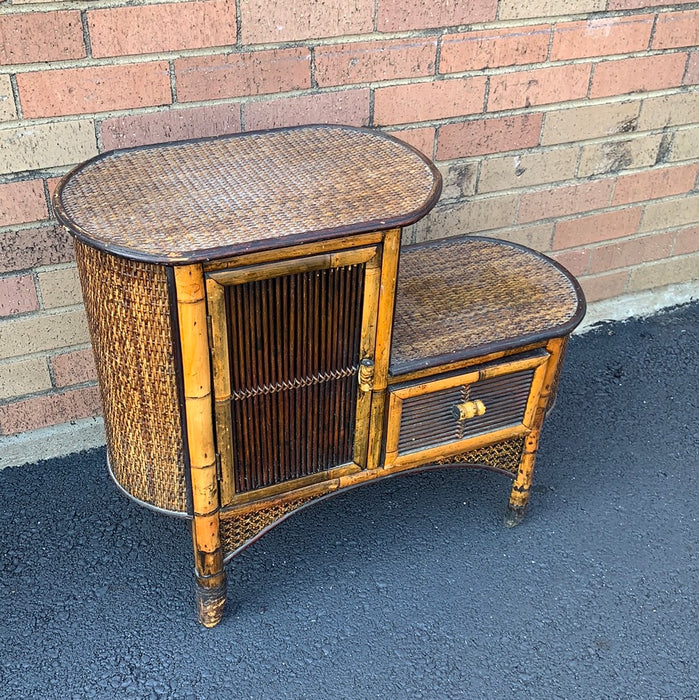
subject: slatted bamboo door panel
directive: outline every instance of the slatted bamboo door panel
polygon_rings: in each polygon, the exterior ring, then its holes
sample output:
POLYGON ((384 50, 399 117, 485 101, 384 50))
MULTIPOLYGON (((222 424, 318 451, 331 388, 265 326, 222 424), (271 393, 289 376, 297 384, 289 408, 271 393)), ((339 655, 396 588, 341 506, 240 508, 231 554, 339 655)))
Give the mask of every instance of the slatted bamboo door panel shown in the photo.
POLYGON ((308 483, 361 468, 362 456, 356 453, 363 440, 356 440, 356 426, 367 426, 371 391, 362 391, 359 380, 359 366, 373 363, 377 306, 377 290, 381 256, 377 245, 244 268, 211 272, 207 277, 207 287, 215 403, 217 449, 221 467, 221 506, 229 505, 255 491, 261 496, 288 482, 308 483))

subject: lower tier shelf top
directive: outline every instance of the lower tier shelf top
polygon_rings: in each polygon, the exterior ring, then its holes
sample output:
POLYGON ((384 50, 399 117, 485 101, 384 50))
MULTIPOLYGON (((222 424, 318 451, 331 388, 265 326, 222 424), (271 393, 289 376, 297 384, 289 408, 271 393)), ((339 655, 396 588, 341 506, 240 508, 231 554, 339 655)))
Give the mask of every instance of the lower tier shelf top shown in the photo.
POLYGON ((477 237, 461 236, 404 247, 401 253, 390 369, 392 376, 509 349, 570 333, 579 323, 585 312, 584 296, 575 278, 553 260, 527 248, 498 240, 477 237))

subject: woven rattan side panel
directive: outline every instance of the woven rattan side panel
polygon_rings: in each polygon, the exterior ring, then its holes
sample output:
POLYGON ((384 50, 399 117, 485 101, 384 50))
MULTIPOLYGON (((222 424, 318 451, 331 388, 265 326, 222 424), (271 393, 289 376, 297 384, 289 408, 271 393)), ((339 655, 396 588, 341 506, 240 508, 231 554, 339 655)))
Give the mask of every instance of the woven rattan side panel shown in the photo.
POLYGON ((302 507, 314 499, 311 495, 274 503, 265 503, 255 506, 247 512, 235 514, 222 513, 220 523, 221 538, 225 554, 229 555, 244 546, 267 528, 283 518, 290 513, 302 507))
POLYGON ((467 464, 475 466, 481 465, 509 473, 514 476, 517 472, 524 449, 525 437, 518 437, 501 441, 497 443, 457 455, 447 457, 437 460, 436 464, 467 464))
POLYGON ((180 411, 176 385, 167 281, 164 268, 111 256, 76 241, 76 255, 97 369, 102 398, 110 466, 117 481, 131 495, 154 506, 177 512, 187 512, 180 411))

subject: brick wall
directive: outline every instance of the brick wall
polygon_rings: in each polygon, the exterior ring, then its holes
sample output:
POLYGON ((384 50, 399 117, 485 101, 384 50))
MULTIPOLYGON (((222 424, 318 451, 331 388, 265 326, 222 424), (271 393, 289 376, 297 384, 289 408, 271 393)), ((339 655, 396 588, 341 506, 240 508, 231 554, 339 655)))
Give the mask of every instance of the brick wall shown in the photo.
POLYGON ((332 122, 379 127, 406 140, 437 161, 445 176, 444 194, 434 213, 406 233, 409 241, 477 231, 524 243, 551 254, 578 275, 591 301, 699 278, 699 195, 696 188, 699 157, 699 3, 640 0, 451 0, 424 3, 417 0, 218 0, 132 3, 125 0, 60 1, 4 0, 0 9, 0 438, 98 414, 99 403, 70 240, 53 222, 48 201, 57 180, 72 165, 106 149, 190 137, 311 122, 332 122))

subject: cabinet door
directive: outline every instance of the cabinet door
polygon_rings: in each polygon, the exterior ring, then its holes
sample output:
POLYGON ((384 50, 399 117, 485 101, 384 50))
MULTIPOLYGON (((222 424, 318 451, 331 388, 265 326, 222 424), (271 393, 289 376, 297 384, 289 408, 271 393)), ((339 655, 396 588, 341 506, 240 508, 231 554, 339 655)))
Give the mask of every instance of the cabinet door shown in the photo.
POLYGON ((221 466, 221 499, 223 507, 236 501, 236 496, 263 489, 261 496, 289 482, 300 486, 363 467, 371 401, 371 387, 359 384, 360 367, 371 367, 374 359, 381 258, 380 246, 365 247, 207 273, 207 296, 215 403, 217 449, 221 466))

